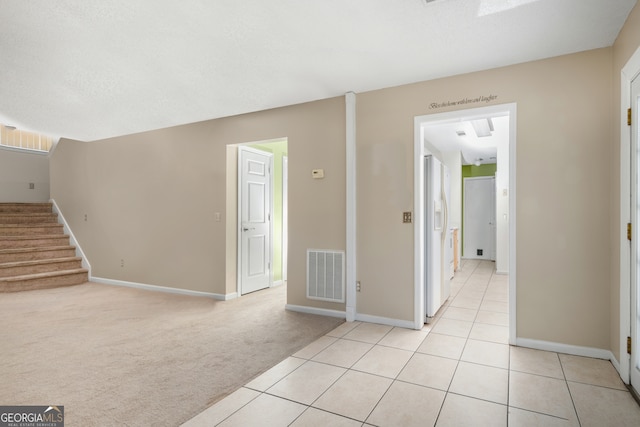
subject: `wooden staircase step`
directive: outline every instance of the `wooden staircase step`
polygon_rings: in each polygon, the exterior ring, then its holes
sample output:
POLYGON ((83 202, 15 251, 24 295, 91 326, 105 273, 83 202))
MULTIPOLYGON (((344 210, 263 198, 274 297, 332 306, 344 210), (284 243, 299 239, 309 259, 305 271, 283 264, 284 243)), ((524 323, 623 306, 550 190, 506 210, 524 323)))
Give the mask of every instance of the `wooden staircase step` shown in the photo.
POLYGON ((0 236, 0 249, 25 248, 40 247, 69 245, 69 236, 62 234, 58 235, 40 235, 18 236, 0 236))
POLYGON ((36 235, 60 234, 64 233, 63 225, 56 223, 35 223, 33 224, 0 224, 0 239, 4 236, 36 235))
POLYGON ((32 247, 22 248, 0 249, 0 263, 4 263, 25 261, 61 258, 74 257, 76 253, 76 249, 74 246, 64 245, 56 246, 32 247))
POLYGON ((38 223, 57 223, 58 219, 58 214, 54 213, 4 213, 0 212, 0 224, 15 224, 38 223))
POLYGON ((0 278, 4 278, 14 276, 21 276, 29 274, 42 273, 57 271, 78 269, 82 268, 82 259, 79 257, 68 257, 66 258, 61 258, 41 260, 17 261, 19 262, 0 263, 0 278))
POLYGON ((9 213, 43 213, 52 212, 52 203, 45 202, 47 203, 0 203, 0 212, 9 213))
POLYGON ((65 286, 70 286, 84 283, 88 281, 88 270, 81 268, 79 269, 65 270, 52 272, 31 274, 4 278, 0 278, 0 293, 23 291, 42 289, 47 289, 65 286))

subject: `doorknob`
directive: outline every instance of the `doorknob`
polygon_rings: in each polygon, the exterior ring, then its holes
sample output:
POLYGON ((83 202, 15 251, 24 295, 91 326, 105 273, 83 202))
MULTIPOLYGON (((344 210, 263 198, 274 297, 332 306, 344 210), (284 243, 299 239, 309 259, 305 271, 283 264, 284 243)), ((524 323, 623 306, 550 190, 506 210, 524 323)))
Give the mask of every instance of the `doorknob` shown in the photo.
POLYGON ((244 231, 255 230, 255 227, 248 228, 244 227, 243 230, 244 231))

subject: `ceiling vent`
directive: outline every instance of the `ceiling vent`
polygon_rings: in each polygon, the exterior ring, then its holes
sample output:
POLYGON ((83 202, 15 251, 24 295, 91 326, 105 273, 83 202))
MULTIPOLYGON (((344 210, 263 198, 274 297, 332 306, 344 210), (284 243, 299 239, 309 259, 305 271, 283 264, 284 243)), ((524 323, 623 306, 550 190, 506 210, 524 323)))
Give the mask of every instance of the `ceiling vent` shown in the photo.
POLYGON ((478 138, 491 136, 491 134, 494 130, 493 122, 491 118, 485 118, 487 119, 472 120, 471 123, 478 138))

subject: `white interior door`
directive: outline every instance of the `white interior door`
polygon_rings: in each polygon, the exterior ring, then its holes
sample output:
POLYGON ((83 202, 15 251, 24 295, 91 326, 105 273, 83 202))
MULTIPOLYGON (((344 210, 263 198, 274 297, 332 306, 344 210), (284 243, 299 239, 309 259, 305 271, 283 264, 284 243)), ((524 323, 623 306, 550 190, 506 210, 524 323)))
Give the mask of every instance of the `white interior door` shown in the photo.
POLYGON ((631 384, 636 391, 640 391, 640 339, 639 335, 640 327, 640 240, 638 230, 640 226, 640 211, 639 207, 640 199, 640 174, 637 167, 640 163, 640 152, 638 144, 640 128, 639 124, 640 116, 640 76, 635 78, 631 85, 632 91, 631 97, 632 119, 632 124, 631 128, 632 136, 631 140, 632 154, 632 220, 633 225, 632 248, 632 258, 634 266, 632 269, 631 292, 631 305, 630 309, 631 315, 631 331, 630 380, 631 384))
POLYGON ((238 157, 239 161, 238 174, 239 192, 238 196, 239 206, 238 236, 239 268, 239 291, 241 295, 269 287, 271 279, 270 253, 271 249, 271 195, 272 181, 271 174, 272 154, 246 147, 239 147, 238 157))
POLYGON ((495 177, 464 178, 464 208, 463 241, 463 258, 476 259, 495 260, 495 177))

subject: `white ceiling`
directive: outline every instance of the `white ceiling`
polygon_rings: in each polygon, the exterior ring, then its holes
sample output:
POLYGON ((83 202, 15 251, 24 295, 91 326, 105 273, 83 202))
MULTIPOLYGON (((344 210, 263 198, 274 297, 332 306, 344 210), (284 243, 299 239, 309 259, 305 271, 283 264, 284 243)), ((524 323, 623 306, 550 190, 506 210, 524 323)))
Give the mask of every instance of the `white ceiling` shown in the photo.
MULTIPOLYGON (((498 146, 509 147, 509 115, 501 114, 499 115, 487 115, 483 117, 490 118, 494 129, 489 136, 478 137, 472 125, 471 121, 463 117, 458 120, 449 121, 441 123, 423 125, 423 133, 425 144, 427 148, 433 147, 441 153, 452 151, 461 151, 463 164, 493 164, 497 163, 498 146), (462 131, 465 135, 458 135, 462 131)), ((479 115, 473 119, 479 119, 479 115)))
POLYGON ((88 141, 337 96, 349 91, 361 92, 545 58, 612 45, 636 0, 436 0, 427 4, 425 0, 172 0, 0 0, 0 122, 23 129, 88 141))

